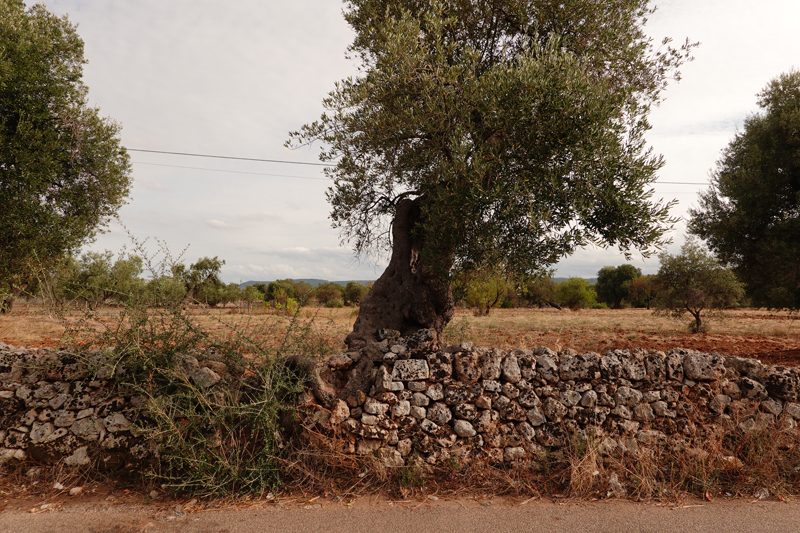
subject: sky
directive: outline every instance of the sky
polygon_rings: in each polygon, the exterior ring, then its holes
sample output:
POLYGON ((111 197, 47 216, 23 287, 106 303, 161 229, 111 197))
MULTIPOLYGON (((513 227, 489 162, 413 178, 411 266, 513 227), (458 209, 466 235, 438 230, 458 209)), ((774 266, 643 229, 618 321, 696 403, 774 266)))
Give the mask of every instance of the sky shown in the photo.
MULTIPOLYGON (((320 117, 323 99, 338 80, 356 74, 357 64, 344 56, 354 35, 341 16, 342 4, 334 0, 112 0, 52 0, 44 3, 51 12, 69 17, 85 42, 84 81, 89 88, 89 103, 122 125, 122 144, 130 149, 220 155, 318 164, 319 146, 294 150, 283 147, 289 133, 320 117)), ((356 257, 331 226, 325 193, 329 183, 319 166, 188 157, 132 151, 133 184, 128 204, 87 250, 119 252, 139 241, 155 256, 160 242, 188 265, 203 256, 225 259, 221 278, 227 282, 303 278, 372 280, 382 273, 385 262, 356 257)), ((717 158, 750 113, 757 113, 756 96, 772 78, 800 65, 800 2, 795 0, 662 0, 645 27, 657 44, 667 35, 676 43, 700 41, 692 62, 683 66, 681 82, 669 84, 663 103, 651 112, 647 143, 667 160, 654 186, 655 198, 679 201, 671 215, 684 218, 689 208, 697 206, 697 193, 705 188, 717 158)), ((617 249, 588 248, 555 265, 557 277, 594 277, 600 268, 627 262, 617 249)), ((646 274, 658 271, 658 259, 634 254, 631 262, 646 274)), ((685 222, 675 225, 668 253, 676 253, 684 240, 685 222)))

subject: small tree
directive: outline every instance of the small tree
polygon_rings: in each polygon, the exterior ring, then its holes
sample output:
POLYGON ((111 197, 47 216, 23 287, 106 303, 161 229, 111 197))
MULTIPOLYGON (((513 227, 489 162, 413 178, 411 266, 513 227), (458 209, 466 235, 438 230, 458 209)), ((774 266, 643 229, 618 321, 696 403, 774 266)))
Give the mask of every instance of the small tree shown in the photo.
POLYGON ((631 282, 634 279, 642 275, 641 270, 629 264, 625 264, 617 267, 605 266, 598 273, 597 283, 595 285, 598 301, 606 303, 615 309, 622 308, 622 301, 627 299, 629 295, 631 282))
POLYGON ((331 307, 336 306, 341 307, 343 304, 343 288, 342 286, 332 282, 328 282, 318 285, 314 291, 314 297, 320 304, 331 307))
POLYGON ((560 307, 555 298, 558 286, 552 278, 553 270, 546 273, 537 275, 528 276, 526 280, 520 283, 517 293, 519 298, 524 301, 525 305, 541 307, 547 306, 556 307, 560 307))
POLYGON ((368 293, 369 289, 367 286, 355 281, 349 281, 346 285, 343 291, 344 301, 345 304, 358 306, 364 296, 368 293))
POLYGON ((586 279, 574 277, 558 284, 558 286, 555 297, 557 303, 561 306, 576 310, 583 308, 590 308, 596 304, 596 294, 593 288, 586 279))
POLYGON ((692 332, 705 332, 707 328, 702 319, 702 314, 707 310, 723 309, 730 307, 745 295, 743 286, 736 278, 732 271, 721 265, 714 257, 695 241, 689 240, 682 246, 680 254, 673 256, 664 252, 659 256, 661 265, 658 274, 661 290, 656 301, 657 311, 678 318, 688 311, 695 320, 689 325, 692 332))
POLYGON ((464 299, 467 305, 475 309, 477 315, 488 316, 492 308, 497 307, 504 301, 512 290, 512 286, 507 280, 500 269, 489 269, 481 271, 474 271, 461 274, 464 285, 464 299))

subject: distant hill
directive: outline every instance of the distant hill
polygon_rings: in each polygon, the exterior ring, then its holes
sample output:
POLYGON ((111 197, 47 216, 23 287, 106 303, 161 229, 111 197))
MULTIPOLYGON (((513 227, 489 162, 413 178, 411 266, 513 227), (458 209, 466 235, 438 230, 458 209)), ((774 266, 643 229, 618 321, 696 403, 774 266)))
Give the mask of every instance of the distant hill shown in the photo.
MULTIPOLYGON (((571 278, 565 277, 554 277, 553 280, 554 282, 559 283, 567 280, 571 278)), ((596 284, 597 282, 597 278, 583 278, 590 284, 596 284)))
MULTIPOLYGON (((328 280, 312 278, 306 278, 302 279, 295 279, 292 281, 299 282, 304 282, 308 283, 314 287, 329 282, 328 280)), ((342 286, 346 286, 350 281, 355 281, 365 285, 373 282, 376 280, 347 280, 343 281, 334 281, 332 282, 342 286)), ((268 284, 275 280, 267 281, 255 281, 251 280, 240 284, 240 288, 243 288, 249 285, 264 283, 262 284, 268 284)))

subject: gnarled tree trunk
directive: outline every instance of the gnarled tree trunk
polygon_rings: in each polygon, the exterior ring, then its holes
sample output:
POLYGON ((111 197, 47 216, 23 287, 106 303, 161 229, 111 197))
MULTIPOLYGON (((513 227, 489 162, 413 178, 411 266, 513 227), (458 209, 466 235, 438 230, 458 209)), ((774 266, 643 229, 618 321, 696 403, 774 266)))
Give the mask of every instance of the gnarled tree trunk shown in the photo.
POLYGON ((413 200, 404 199, 398 204, 392 226, 393 249, 389 265, 361 302, 360 310, 352 331, 345 340, 350 349, 357 349, 374 340, 379 329, 386 328, 399 331, 404 337, 421 329, 433 329, 437 335, 436 343, 440 344, 443 331, 454 315, 454 303, 447 274, 453 263, 452 254, 447 251, 439 250, 422 254, 425 238, 413 232, 421 214, 421 197, 413 200), (423 257, 429 258, 429 264, 424 264, 423 257))

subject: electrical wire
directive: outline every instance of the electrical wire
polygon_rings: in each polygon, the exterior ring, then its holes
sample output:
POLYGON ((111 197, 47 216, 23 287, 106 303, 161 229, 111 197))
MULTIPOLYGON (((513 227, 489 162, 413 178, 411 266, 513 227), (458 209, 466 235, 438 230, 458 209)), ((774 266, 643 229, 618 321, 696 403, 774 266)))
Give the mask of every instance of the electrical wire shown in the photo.
POLYGON ((318 180, 329 181, 327 178, 299 176, 285 175, 266 173, 251 172, 230 170, 217 169, 198 167, 174 165, 151 163, 145 162, 133 161, 134 164, 164 167, 175 168, 198 170, 227 173, 265 176, 290 178, 295 179, 318 180))
POLYGON ((153 150, 132 148, 127 148, 128 151, 137 152, 162 154, 184 156, 210 158, 249 161, 288 164, 316 166, 331 167, 335 165, 321 163, 304 162, 281 160, 267 159, 251 158, 206 154, 153 150))

